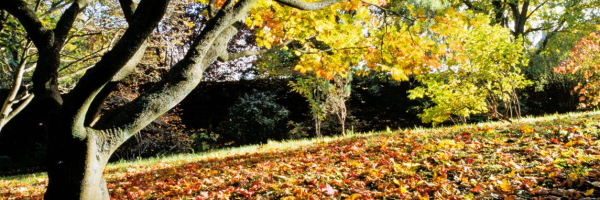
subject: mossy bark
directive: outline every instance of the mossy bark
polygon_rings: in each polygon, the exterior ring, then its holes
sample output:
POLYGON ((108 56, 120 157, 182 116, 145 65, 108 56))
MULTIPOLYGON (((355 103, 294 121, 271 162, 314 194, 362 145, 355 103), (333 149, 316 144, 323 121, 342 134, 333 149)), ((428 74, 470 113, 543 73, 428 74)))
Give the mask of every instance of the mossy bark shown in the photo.
POLYGON ((83 140, 75 138, 56 138, 51 144, 49 148, 49 157, 48 173, 49 181, 45 197, 45 199, 59 199, 63 200, 67 199, 90 200, 109 200, 109 195, 106 182, 103 176, 103 171, 111 154, 120 142, 115 143, 115 141, 124 141, 123 139, 115 138, 118 134, 103 132, 90 131, 84 135, 88 136, 83 140))

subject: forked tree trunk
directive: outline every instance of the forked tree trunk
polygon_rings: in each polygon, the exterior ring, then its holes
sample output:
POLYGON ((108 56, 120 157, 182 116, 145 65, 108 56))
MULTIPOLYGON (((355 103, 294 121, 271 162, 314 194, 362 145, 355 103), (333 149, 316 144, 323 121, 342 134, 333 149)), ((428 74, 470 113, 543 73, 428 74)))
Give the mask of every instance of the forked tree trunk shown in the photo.
POLYGON ((61 141, 52 142, 49 148, 50 152, 50 156, 48 172, 49 181, 46 193, 44 198, 51 200, 57 199, 64 200, 107 200, 110 198, 105 180, 103 177, 103 171, 114 148, 112 147, 118 139, 114 140, 100 137, 113 134, 103 134, 87 133, 86 139, 80 140, 72 138, 61 141), (111 141, 109 144, 105 141, 111 141))

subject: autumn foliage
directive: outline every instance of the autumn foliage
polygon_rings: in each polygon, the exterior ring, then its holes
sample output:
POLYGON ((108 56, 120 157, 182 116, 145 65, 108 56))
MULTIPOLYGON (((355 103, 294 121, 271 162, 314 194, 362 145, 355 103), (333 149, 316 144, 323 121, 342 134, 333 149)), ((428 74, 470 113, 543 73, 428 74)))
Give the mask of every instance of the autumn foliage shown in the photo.
MULTIPOLYGON (((134 164, 122 168, 109 167, 105 173, 112 199, 384 199, 508 199, 565 198, 576 199, 600 196, 600 153, 597 122, 600 118, 600 112, 584 114, 555 116, 512 123, 496 123, 422 130, 389 131, 381 133, 358 135, 304 144, 294 144, 289 147, 281 147, 274 144, 259 146, 255 152, 224 156, 214 155, 191 162, 159 162, 152 165, 134 164)), ((0 198, 5 199, 40 199, 46 184, 46 177, 30 178, 28 183, 12 179, 0 179, 0 198)))
POLYGON ((579 41, 572 50, 570 56, 566 61, 562 62, 560 66, 554 68, 554 73, 572 74, 579 77, 578 85, 573 89, 573 93, 580 96, 580 103, 579 107, 581 108, 596 107, 600 102, 600 74, 598 74, 598 70, 600 70, 600 34, 597 32, 593 32, 579 41))

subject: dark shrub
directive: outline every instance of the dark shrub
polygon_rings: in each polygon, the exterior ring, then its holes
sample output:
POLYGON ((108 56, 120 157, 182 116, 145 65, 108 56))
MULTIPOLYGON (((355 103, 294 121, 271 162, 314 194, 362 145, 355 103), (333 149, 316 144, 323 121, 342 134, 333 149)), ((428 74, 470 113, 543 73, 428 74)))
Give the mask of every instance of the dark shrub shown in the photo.
POLYGON ((235 141, 235 144, 247 144, 266 143, 269 139, 276 140, 281 140, 286 138, 288 132, 286 127, 289 111, 284 107, 276 103, 276 96, 270 92, 260 92, 255 90, 252 94, 247 93, 241 96, 234 105, 230 107, 227 119, 220 124, 218 133, 222 135, 224 140, 235 141))

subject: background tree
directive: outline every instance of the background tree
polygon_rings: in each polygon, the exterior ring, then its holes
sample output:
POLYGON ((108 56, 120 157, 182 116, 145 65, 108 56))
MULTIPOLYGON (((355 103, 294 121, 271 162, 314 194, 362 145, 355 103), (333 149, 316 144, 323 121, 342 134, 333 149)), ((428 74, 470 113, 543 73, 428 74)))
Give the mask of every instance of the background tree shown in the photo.
POLYGON ((344 136, 346 133, 346 119, 348 114, 348 110, 346 105, 346 101, 350 98, 351 92, 352 73, 348 73, 345 78, 339 75, 334 76, 333 80, 328 84, 330 85, 325 92, 326 96, 327 96, 326 101, 328 112, 336 116, 341 126, 341 132, 344 136))
POLYGON ((314 121, 315 131, 315 135, 318 137, 322 137, 321 129, 323 120, 327 117, 327 97, 326 92, 330 86, 330 83, 324 78, 309 74, 305 76, 297 78, 296 80, 289 83, 289 84, 293 91, 297 92, 301 95, 306 98, 310 108, 310 112, 314 121))
POLYGON ((524 65, 527 61, 523 53, 524 49, 507 30, 499 26, 492 26, 488 25, 486 16, 477 15, 470 17, 469 22, 462 26, 468 26, 469 31, 465 33, 455 33, 444 38, 449 48, 443 64, 446 68, 416 77, 424 86, 411 90, 410 99, 430 97, 434 105, 425 109, 424 113, 420 115, 424 122, 440 123, 457 117, 459 122, 465 123, 471 115, 485 113, 489 113, 491 117, 504 119, 510 117, 516 117, 520 115, 520 104, 515 90, 525 87, 528 83, 520 71, 520 66, 524 65), (498 113, 499 106, 503 106, 504 112, 498 113))
POLYGON ((538 53, 544 49, 548 41, 554 38, 558 33, 573 30, 584 30, 592 25, 596 21, 598 1, 580 0, 561 1, 553 0, 544 1, 526 0, 505 1, 497 0, 488 1, 470 0, 453 1, 454 6, 466 6, 468 9, 480 14, 490 15, 492 24, 501 26, 510 29, 513 36, 518 37, 524 37, 524 42, 531 44, 536 40, 535 35, 542 38, 536 42, 540 44, 533 50, 538 53))
POLYGON ((335 75, 332 80, 328 80, 322 77, 318 77, 311 74, 306 74, 302 77, 296 78, 296 80, 289 83, 293 91, 297 92, 304 97, 305 97, 309 105, 311 114, 314 120, 316 136, 320 137, 322 136, 321 129, 323 121, 330 115, 334 115, 336 116, 341 127, 341 133, 346 134, 345 124, 348 113, 346 102, 350 97, 351 93, 351 88, 352 74, 348 72, 345 78, 340 75, 335 75))
POLYGON ((527 68, 522 69, 527 78, 536 83, 528 88, 526 93, 520 94, 529 108, 530 114, 541 114, 536 110, 545 110, 551 105, 555 108, 555 112, 562 112, 574 110, 577 105, 577 97, 570 94, 570 88, 574 87, 577 83, 570 74, 553 73, 553 68, 559 65, 567 56, 565 49, 571 49, 576 41, 588 34, 598 22, 600 14, 598 9, 599 1, 581 0, 557 1, 553 0, 545 1, 522 0, 510 1, 502 1, 498 0, 490 1, 468 0, 453 1, 453 6, 465 6, 472 11, 490 16, 493 24, 500 25, 511 30, 514 36, 523 38, 522 44, 527 48, 523 53, 527 54, 530 61, 527 68))
POLYGON ((598 81, 600 81, 598 72, 600 65, 600 34, 597 32, 593 32, 579 41, 572 50, 569 59, 562 62, 560 66, 554 68, 554 73, 570 74, 574 76, 577 84, 571 91, 575 96, 579 97, 579 108, 586 109, 597 107, 600 102, 600 89, 598 81))

